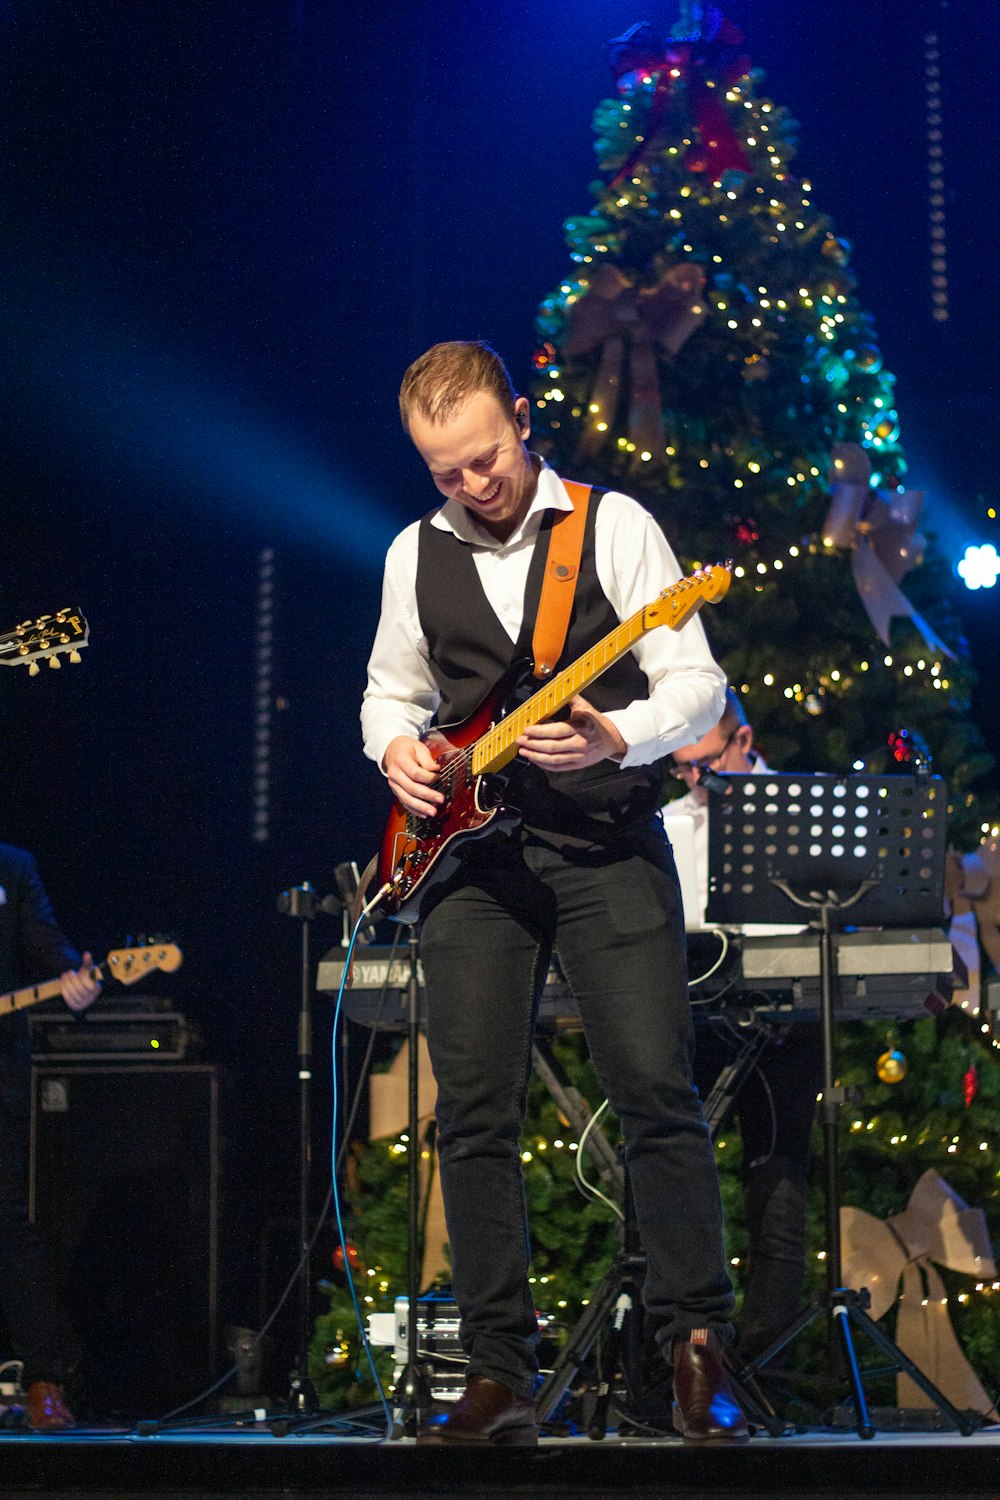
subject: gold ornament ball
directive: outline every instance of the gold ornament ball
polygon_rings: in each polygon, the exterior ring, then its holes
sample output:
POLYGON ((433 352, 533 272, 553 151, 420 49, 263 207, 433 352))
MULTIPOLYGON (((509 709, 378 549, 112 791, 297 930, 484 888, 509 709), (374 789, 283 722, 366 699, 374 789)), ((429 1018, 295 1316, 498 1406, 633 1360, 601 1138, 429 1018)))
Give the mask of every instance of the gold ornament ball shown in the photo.
POLYGON ((899 1083, 906 1076, 908 1065, 905 1056, 897 1049, 893 1048, 881 1054, 877 1060, 876 1067, 878 1078, 883 1082, 889 1084, 899 1083))
POLYGON ((874 432, 877 437, 884 442, 895 442, 900 434, 900 425, 893 415, 888 415, 879 419, 874 428, 874 432))

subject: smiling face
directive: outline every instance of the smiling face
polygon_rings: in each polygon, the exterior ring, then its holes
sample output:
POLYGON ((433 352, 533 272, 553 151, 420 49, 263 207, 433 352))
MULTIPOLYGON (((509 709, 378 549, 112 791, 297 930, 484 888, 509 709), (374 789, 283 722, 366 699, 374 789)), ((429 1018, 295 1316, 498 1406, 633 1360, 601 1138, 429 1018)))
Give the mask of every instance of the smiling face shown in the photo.
POLYGON ((441 494, 463 506, 481 526, 500 541, 505 541, 521 522, 534 496, 538 479, 524 443, 530 433, 528 398, 518 397, 511 410, 503 408, 494 393, 481 390, 471 394, 440 422, 414 411, 409 418, 409 434, 441 494))

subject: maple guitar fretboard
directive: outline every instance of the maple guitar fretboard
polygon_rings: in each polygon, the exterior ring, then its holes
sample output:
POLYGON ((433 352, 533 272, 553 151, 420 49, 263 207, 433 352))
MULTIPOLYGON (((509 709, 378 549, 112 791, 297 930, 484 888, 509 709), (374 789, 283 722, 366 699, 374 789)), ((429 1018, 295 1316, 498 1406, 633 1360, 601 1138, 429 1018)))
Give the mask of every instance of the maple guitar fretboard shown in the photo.
POLYGON ((664 590, 656 600, 636 611, 521 705, 493 726, 473 744, 471 754, 471 770, 476 776, 498 772, 517 755, 517 739, 528 727, 551 718, 630 649, 633 644, 652 629, 665 625, 678 630, 706 602, 714 602, 725 594, 731 580, 728 568, 717 565, 700 570, 664 590))
MULTIPOLYGON (((6 993, 0 995, 0 1016, 25 1008, 31 1005, 61 995, 61 980, 55 979, 37 985, 6 993)), ((99 971, 93 971, 100 978, 99 971)))

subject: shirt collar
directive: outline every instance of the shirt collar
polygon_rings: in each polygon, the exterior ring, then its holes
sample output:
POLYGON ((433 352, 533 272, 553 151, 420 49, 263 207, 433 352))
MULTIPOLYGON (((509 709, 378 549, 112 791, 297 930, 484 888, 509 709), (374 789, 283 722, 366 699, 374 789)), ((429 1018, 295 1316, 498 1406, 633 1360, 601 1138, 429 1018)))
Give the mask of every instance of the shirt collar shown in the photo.
POLYGON ((470 512, 456 501, 448 499, 431 518, 431 526, 451 533, 464 543, 494 550, 509 548, 528 537, 537 533, 542 516, 546 510, 568 511, 572 509, 572 503, 559 477, 539 455, 531 454, 540 466, 535 494, 525 516, 517 529, 503 543, 478 524, 470 512))

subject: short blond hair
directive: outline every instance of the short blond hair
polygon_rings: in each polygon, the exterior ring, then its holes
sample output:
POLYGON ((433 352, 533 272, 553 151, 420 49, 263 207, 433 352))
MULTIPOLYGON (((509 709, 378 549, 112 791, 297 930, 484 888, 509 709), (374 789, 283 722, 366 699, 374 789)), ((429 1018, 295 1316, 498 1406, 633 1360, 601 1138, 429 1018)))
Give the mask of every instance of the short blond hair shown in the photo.
POLYGON ((411 415, 416 412, 434 423, 445 421, 467 397, 481 391, 493 394, 504 412, 512 416, 517 395, 504 362, 491 346, 481 341, 453 341, 436 344, 411 364, 404 375, 399 394, 400 413, 404 430, 409 431, 411 415))

